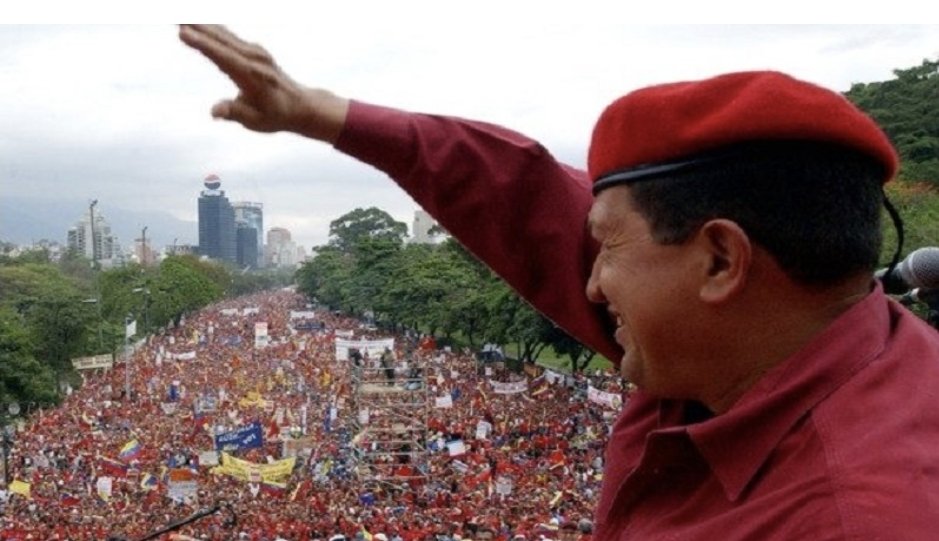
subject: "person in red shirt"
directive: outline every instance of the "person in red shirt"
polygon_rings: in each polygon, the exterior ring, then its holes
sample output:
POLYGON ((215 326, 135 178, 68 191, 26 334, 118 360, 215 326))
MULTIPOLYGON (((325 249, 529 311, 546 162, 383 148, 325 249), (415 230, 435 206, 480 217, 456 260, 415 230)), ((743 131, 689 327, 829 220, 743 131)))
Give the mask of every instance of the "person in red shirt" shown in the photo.
POLYGON ((939 476, 933 450, 939 447, 939 339, 935 331, 887 296, 872 274, 878 263, 883 186, 898 170, 897 154, 877 124, 837 93, 774 71, 731 73, 703 80, 651 86, 625 95, 607 107, 594 128, 586 172, 557 162, 543 147, 525 136, 491 124, 440 116, 415 114, 344 99, 325 90, 303 87, 285 75, 266 52, 219 27, 183 26, 179 37, 214 62, 240 89, 237 98, 216 103, 211 114, 258 131, 290 131, 334 145, 339 150, 386 172, 449 231, 549 318, 585 344, 618 363, 621 374, 637 387, 614 427, 607 450, 602 491, 592 530, 594 539, 932 539, 939 520, 939 476))

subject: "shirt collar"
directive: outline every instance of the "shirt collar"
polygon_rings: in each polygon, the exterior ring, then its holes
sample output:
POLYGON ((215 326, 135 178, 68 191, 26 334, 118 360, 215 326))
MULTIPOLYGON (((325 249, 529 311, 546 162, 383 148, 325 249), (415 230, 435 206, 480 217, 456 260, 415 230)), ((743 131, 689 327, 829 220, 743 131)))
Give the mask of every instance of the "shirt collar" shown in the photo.
POLYGON ((687 433, 722 485, 729 500, 736 501, 774 449, 797 422, 823 400, 884 350, 889 330, 888 304, 881 288, 877 287, 872 293, 849 309, 798 352, 769 371, 725 413, 686 428, 687 433))

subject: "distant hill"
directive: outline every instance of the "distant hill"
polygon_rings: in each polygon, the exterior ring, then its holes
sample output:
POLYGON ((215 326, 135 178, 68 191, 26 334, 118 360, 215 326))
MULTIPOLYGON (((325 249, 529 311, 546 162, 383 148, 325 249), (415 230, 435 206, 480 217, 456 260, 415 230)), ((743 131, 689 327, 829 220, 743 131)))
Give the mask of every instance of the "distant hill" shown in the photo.
MULTIPOLYGON (((87 211, 88 202, 84 199, 78 200, 12 197, 0 196, 0 240, 21 244, 25 244, 44 239, 66 244, 67 232, 87 211)), ((147 237, 151 246, 157 250, 172 244, 175 238, 178 244, 196 244, 198 240, 198 228, 196 222, 180 220, 165 212, 159 211, 136 211, 110 206, 103 200, 96 209, 101 211, 110 224, 122 247, 126 247, 139 237, 143 226, 147 226, 147 237)))

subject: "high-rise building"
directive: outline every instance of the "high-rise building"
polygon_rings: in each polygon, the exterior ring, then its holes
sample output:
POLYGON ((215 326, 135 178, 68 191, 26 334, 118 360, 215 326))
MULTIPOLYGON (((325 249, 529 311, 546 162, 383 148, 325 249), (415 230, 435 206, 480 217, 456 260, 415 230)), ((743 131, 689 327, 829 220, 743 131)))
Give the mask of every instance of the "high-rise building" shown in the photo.
POLYGON ((423 210, 419 210, 415 211, 412 229, 412 236, 409 242, 420 244, 428 244, 435 243, 436 241, 431 231, 437 224, 430 214, 423 210))
POLYGON ((145 266, 153 264, 157 261, 157 255, 151 246, 150 239, 146 239, 144 236, 134 241, 134 257, 141 265, 145 266))
POLYGON ((96 261, 103 266, 111 266, 119 254, 120 248, 116 237, 112 234, 110 225, 101 212, 94 210, 94 203, 89 208, 87 214, 83 215, 67 233, 67 243, 70 250, 74 250, 82 254, 89 259, 96 261))
POLYGON ((245 222, 236 222, 236 262, 240 268, 257 268, 259 259, 258 254, 257 233, 253 226, 245 222))
POLYGON ((265 248, 265 259, 270 267, 295 267, 298 263, 298 249, 296 243, 292 242, 290 231, 284 228, 276 227, 268 230, 267 240, 267 244, 265 248))
POLYGON ((256 249, 258 254, 256 260, 262 261, 263 241, 263 204, 258 202, 239 201, 231 203, 235 213, 236 228, 239 222, 243 222, 254 228, 256 233, 256 249))
POLYGON ((206 189, 202 191, 198 201, 199 245, 199 254, 210 258, 233 263, 237 262, 235 223, 234 211, 223 190, 220 190, 220 180, 217 175, 212 174, 205 178, 204 185, 206 189))

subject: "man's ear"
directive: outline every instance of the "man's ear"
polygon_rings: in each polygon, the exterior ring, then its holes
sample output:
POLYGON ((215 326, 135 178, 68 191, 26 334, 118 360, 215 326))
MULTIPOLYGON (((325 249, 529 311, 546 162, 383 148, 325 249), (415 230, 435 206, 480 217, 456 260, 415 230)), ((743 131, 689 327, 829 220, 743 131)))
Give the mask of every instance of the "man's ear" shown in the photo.
POLYGON ((735 222, 725 219, 715 219, 707 222, 697 232, 695 240, 706 259, 706 275, 700 286, 699 295, 702 301, 709 303, 724 303, 740 292, 745 286, 750 273, 753 254, 753 246, 746 232, 735 222))

